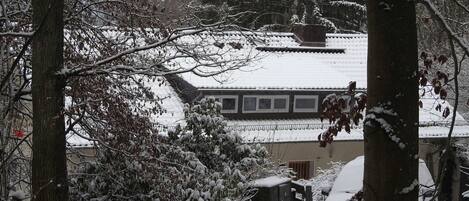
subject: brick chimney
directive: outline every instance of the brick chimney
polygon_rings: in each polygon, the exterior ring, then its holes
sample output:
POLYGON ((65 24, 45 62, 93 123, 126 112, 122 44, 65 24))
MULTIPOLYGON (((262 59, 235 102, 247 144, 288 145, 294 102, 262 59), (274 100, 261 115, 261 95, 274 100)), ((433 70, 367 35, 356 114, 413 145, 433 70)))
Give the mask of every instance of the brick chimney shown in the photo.
POLYGON ((293 34, 294 33, 296 40, 302 45, 300 46, 321 47, 325 47, 326 43, 326 27, 322 26, 323 25, 303 24, 295 24, 292 29, 293 34))

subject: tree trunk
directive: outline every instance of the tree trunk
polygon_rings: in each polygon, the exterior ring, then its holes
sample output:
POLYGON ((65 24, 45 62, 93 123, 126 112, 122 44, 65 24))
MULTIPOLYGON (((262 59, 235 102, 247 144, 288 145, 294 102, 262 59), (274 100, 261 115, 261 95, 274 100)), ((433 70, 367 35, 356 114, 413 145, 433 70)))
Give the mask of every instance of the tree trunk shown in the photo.
POLYGON ((33 24, 35 28, 42 26, 34 36, 32 61, 33 71, 32 91, 33 99, 33 137, 32 198, 33 201, 68 201, 67 169, 66 165, 64 125, 64 117, 62 112, 64 105, 64 90, 65 82, 64 78, 57 76, 55 73, 63 67, 63 14, 64 0, 36 0, 32 2, 33 4, 33 24))
MULTIPOLYGON (((8 191, 7 189, 8 179, 8 175, 6 171, 6 167, 3 163, 5 158, 6 145, 7 135, 7 130, 4 122, 3 115, 4 108, 7 104, 6 103, 7 101, 5 97, 0 95, 0 151, 0 166, 2 167, 0 170, 0 200, 7 198, 8 191)), ((7 46, 5 45, 6 41, 7 40, 1 39, 0 40, 1 44, 0 45, 0 79, 3 79, 3 77, 6 73, 6 69, 8 69, 8 65, 4 62, 2 61, 6 60, 7 56, 6 50, 7 46)), ((2 89, 0 89, 0 94, 2 91, 2 89)))
POLYGON ((368 87, 368 96, 367 115, 365 119, 365 151, 364 198, 368 201, 396 201, 417 200, 418 187, 418 85, 416 76, 418 69, 417 52, 415 4, 414 0, 368 0, 368 87))

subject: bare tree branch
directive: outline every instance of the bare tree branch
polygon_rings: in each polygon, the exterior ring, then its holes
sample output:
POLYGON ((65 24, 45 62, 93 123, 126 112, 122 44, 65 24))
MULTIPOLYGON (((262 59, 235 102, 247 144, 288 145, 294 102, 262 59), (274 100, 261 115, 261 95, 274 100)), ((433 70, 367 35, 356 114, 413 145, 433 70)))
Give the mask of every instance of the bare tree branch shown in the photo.
POLYGON ((445 19, 446 19, 436 7, 429 1, 431 0, 419 0, 419 2, 423 4, 427 9, 436 19, 443 27, 445 30, 454 41, 462 48, 465 53, 465 54, 469 54, 469 45, 461 38, 456 34, 450 26, 445 19))

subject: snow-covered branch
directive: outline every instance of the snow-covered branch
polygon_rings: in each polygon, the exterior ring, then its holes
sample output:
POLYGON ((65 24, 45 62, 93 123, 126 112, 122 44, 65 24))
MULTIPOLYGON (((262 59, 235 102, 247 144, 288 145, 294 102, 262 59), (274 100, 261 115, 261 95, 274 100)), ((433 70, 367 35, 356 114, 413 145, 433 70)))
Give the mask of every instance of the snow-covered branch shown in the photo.
POLYGON ((0 36, 3 37, 32 37, 34 33, 35 32, 0 32, 0 36))
MULTIPOLYGON (((200 29, 196 30, 179 33, 171 34, 163 40, 159 41, 155 43, 144 46, 129 49, 109 57, 105 59, 100 60, 92 64, 86 66, 89 68, 94 66, 98 66, 106 64, 122 57, 126 55, 158 47, 160 47, 170 42, 187 35, 191 35, 199 33, 203 31, 205 31, 205 29, 200 29)), ((81 70, 75 70, 79 72, 81 70)), ((74 72, 73 70, 72 73, 74 72)))

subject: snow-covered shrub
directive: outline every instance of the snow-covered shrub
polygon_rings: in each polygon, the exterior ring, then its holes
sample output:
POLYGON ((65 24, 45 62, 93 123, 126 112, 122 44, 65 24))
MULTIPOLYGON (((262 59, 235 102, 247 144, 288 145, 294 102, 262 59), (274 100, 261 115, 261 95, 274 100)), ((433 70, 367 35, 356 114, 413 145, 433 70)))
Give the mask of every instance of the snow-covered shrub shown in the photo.
POLYGON ((318 172, 317 176, 314 177, 309 180, 305 181, 305 180, 301 181, 301 183, 311 185, 312 188, 313 200, 322 200, 323 198, 321 191, 323 188, 332 187, 333 183, 345 164, 342 162, 336 162, 332 161, 329 163, 330 167, 326 169, 318 168, 317 172, 318 172))
POLYGON ((101 147, 96 162, 81 165, 80 171, 71 175, 71 194, 72 200, 226 200, 239 200, 248 188, 251 180, 274 174, 282 174, 284 169, 279 169, 267 160, 267 150, 259 145, 253 145, 243 144, 239 135, 231 132, 225 128, 226 124, 220 113, 220 105, 213 99, 203 99, 199 105, 185 107, 186 125, 178 127, 167 136, 148 133, 135 137, 137 134, 129 134, 128 141, 123 137, 115 138, 116 142, 107 143, 110 145, 114 144, 120 149, 115 149, 111 147, 101 147))
POLYGON ((242 138, 237 134, 231 131, 226 128, 226 123, 221 113, 221 105, 212 98, 208 98, 200 100, 200 104, 192 107, 187 106, 185 110, 186 120, 186 126, 178 129, 170 134, 170 142, 186 151, 194 153, 201 163, 205 165, 210 176, 211 182, 216 182, 218 186, 213 187, 207 186, 214 200, 221 200, 224 198, 236 198, 247 189, 251 180, 275 173, 273 164, 269 162, 267 149, 260 145, 251 145, 242 143, 242 138))
POLYGON ((121 150, 104 149, 100 151, 97 161, 95 162, 82 165, 81 171, 71 174, 71 194, 72 200, 153 200, 159 199, 164 200, 181 200, 187 193, 183 187, 192 180, 191 176, 197 177, 205 174, 205 168, 195 157, 193 153, 184 152, 178 147, 162 144, 155 140, 153 145, 147 144, 128 147, 136 152, 131 153, 121 150), (140 150, 135 150, 135 148, 144 148, 140 150))

